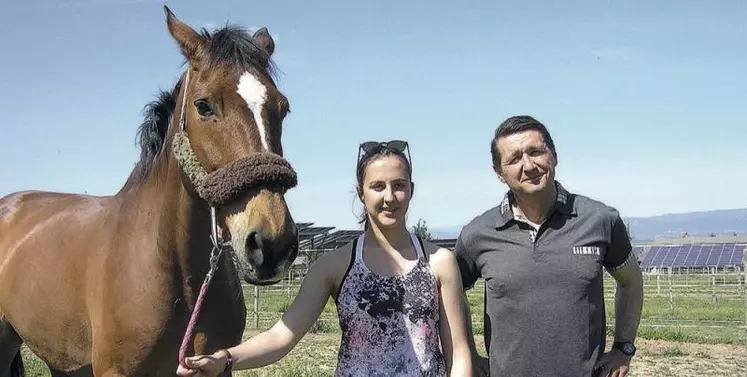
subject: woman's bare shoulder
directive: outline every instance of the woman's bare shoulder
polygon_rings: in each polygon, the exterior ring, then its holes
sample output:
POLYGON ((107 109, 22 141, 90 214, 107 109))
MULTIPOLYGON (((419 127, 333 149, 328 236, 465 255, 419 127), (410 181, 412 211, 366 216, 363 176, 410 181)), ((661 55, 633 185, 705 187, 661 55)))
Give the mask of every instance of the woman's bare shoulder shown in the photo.
POLYGON ((334 281, 339 281, 349 265, 352 254, 352 242, 330 251, 324 253, 316 259, 313 266, 323 269, 326 275, 334 277, 334 281))
POLYGON ((431 267, 437 272, 445 265, 449 266, 449 269, 455 262, 455 256, 452 250, 442 247, 424 239, 423 244, 425 250, 424 251, 428 256, 430 263, 431 267))

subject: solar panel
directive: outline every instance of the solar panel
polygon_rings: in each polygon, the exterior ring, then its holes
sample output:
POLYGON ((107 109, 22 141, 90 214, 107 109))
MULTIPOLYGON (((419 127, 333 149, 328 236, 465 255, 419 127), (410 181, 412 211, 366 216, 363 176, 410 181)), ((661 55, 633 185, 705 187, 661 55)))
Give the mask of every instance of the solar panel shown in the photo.
POLYGON ((711 247, 711 251, 708 256, 708 258, 705 265, 711 267, 716 266, 716 262, 720 256, 723 249, 723 245, 712 245, 711 247))
POLYGON ((690 245, 684 245, 679 248, 673 248, 673 252, 676 254, 672 263, 672 266, 685 266, 685 260, 690 251, 691 250, 690 245))
POLYGON ((680 248, 679 246, 674 246, 676 247, 666 247, 666 253, 664 258, 662 262, 662 266, 669 267, 674 265, 675 258, 680 248))
POLYGON ((298 230, 298 238, 303 239, 311 238, 318 235, 326 233, 335 227, 306 227, 298 230))
POLYGON ((718 245, 718 246, 714 248, 714 266, 726 266, 726 264, 721 262, 723 261, 726 256, 728 262, 732 254, 734 249, 727 251, 724 250, 724 245, 718 245))
POLYGON ((432 239, 429 241, 441 247, 451 249, 453 250, 455 247, 457 239, 432 239))
POLYGON ((340 230, 327 234, 319 244, 314 246, 318 249, 335 249, 347 243, 351 242, 363 232, 362 230, 340 230))
MULTIPOLYGON (((720 243, 716 244, 698 244, 676 245, 665 245, 651 246, 640 264, 642 268, 661 267, 670 267, 674 268, 683 267, 692 267, 696 268, 713 267, 730 267, 739 266, 743 265, 744 253, 747 243, 720 243)), ((642 250, 642 247, 636 247, 636 250, 642 250)))
POLYGON ((655 247, 650 247, 648 252, 641 263, 642 268, 647 268, 652 267, 652 263, 653 259, 654 258, 656 253, 655 251, 655 247))
POLYGON ((710 246, 706 246, 696 245, 697 246, 699 250, 699 254, 694 265, 695 266, 705 266, 710 255, 710 246))
POLYGON ((731 266, 730 262, 731 262, 734 253, 733 249, 728 251, 724 250, 721 255, 717 262, 718 267, 719 266, 731 266))
POLYGON ((657 256, 653 261, 654 266, 661 267, 664 263, 664 261, 666 258, 669 250, 668 247, 659 247, 658 250, 657 256))
POLYGON ((656 247, 652 247, 650 253, 649 251, 649 256, 650 256, 648 264, 652 267, 660 266, 663 259, 664 254, 662 252, 662 248, 657 246, 656 247))
POLYGON ((697 250, 693 247, 691 247, 688 251, 684 261, 683 266, 687 267, 694 266, 700 251, 698 248, 697 250))
POLYGON ((733 259, 731 263, 732 263, 733 266, 739 266, 743 264, 744 246, 741 246, 737 245, 734 249, 733 259))

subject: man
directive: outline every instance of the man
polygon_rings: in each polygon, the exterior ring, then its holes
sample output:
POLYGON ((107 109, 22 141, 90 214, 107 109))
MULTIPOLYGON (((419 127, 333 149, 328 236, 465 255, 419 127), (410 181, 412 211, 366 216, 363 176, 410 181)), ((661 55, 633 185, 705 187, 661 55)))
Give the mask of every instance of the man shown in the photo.
MULTIPOLYGON (((567 192, 555 178, 557 155, 552 138, 543 124, 530 116, 516 116, 506 120, 497 129, 491 144, 493 167, 500 181, 510 188, 501 204, 478 216, 462 229, 455 249, 465 289, 470 289, 479 277, 485 278, 486 346, 488 350, 490 376, 626 376, 635 349, 634 342, 639 322, 643 299, 642 276, 624 224, 616 210, 590 198, 567 192), (614 342, 609 352, 604 353, 606 332, 602 266, 616 279, 614 342)), ((473 349, 477 365, 486 363, 473 349)), ((470 318, 466 297, 464 304, 470 318)))

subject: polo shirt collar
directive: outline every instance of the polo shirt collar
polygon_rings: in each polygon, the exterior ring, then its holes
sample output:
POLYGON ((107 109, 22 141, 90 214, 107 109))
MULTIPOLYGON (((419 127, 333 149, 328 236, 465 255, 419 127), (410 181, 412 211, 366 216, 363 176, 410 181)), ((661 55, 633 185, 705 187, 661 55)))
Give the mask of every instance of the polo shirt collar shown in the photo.
MULTIPOLYGON (((563 214, 570 215, 575 213, 571 199, 571 194, 557 181, 555 181, 556 189, 556 200, 552 210, 552 212, 558 212, 563 214)), ((504 197, 499 206, 498 215, 496 221, 496 226, 500 228, 506 225, 511 221, 514 220, 514 215, 512 209, 513 193, 509 190, 504 197)))

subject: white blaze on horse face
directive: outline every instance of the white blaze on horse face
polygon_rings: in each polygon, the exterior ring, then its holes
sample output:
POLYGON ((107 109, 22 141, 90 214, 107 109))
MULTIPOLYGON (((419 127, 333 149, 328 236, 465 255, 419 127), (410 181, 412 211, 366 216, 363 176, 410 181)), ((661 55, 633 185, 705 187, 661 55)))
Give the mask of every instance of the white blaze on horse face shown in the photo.
POLYGON ((262 109, 264 108, 267 97, 267 89, 253 74, 246 72, 240 77, 237 92, 246 102, 255 119, 258 129, 263 147, 265 151, 270 152, 267 132, 265 122, 262 116, 262 109))

